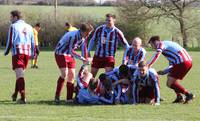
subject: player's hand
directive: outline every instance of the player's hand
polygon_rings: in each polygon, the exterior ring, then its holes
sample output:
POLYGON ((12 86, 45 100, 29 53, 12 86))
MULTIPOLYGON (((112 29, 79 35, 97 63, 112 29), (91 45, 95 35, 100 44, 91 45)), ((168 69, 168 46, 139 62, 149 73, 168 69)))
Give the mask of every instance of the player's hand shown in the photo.
POLYGON ((89 65, 89 61, 87 60, 83 60, 83 64, 85 65, 89 65))
POLYGON ((3 54, 6 56, 8 55, 9 51, 7 51, 3 54))
POLYGON ((161 70, 157 72, 159 76, 160 75, 164 75, 164 72, 161 70))
POLYGON ((40 51, 38 46, 36 46, 36 54, 39 55, 40 51))
POLYGON ((93 59, 94 58, 89 57, 87 59, 89 62, 90 65, 91 63, 93 59))
POLYGON ((120 104, 120 100, 118 98, 116 99, 115 100, 115 104, 120 104))

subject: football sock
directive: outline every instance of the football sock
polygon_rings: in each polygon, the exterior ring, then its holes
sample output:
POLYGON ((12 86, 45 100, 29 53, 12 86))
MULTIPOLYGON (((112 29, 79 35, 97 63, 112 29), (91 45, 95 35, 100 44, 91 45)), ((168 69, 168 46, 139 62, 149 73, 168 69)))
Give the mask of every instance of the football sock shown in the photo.
MULTIPOLYGON (((170 88, 174 90, 176 93, 176 94, 181 93, 185 95, 189 93, 188 92, 183 86, 176 82, 172 84, 170 88)), ((178 96, 178 95, 177 94, 177 96, 178 96)))
POLYGON ((64 84, 64 80, 65 81, 62 77, 59 77, 57 83, 56 94, 55 95, 59 97, 64 84))
POLYGON ((21 99, 25 99, 25 81, 23 77, 19 77, 21 78, 18 78, 17 82, 18 80, 18 89, 21 95, 21 99))
POLYGON ((74 90, 74 86, 73 82, 67 82, 67 100, 68 100, 72 99, 74 90))
POLYGON ((18 93, 19 89, 18 88, 19 83, 18 85, 19 82, 17 78, 15 85, 15 90, 13 94, 13 96, 15 96, 16 97, 18 93))

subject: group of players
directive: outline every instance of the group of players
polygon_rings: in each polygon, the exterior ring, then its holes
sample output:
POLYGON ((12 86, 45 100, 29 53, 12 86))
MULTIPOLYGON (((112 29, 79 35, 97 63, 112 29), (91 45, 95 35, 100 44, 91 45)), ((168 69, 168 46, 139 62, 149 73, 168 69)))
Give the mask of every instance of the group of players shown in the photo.
MULTIPOLYGON (((106 14, 106 19, 105 23, 96 28, 93 33, 94 27, 89 24, 81 24, 80 29, 67 32, 60 40, 57 45, 55 51, 55 59, 61 75, 58 77, 54 103, 59 104, 60 102, 60 95, 66 79, 67 77, 67 85, 66 83, 67 91, 66 102, 70 103, 74 101, 81 104, 127 104, 148 103, 154 105, 160 105, 160 89, 158 74, 162 75, 167 74, 167 86, 175 91, 177 96, 174 103, 188 103, 196 96, 184 88, 178 81, 182 80, 192 66, 192 59, 186 50, 176 43, 169 41, 161 41, 160 36, 152 36, 149 41, 152 48, 157 51, 149 62, 145 62, 145 57, 146 53, 145 49, 141 47, 142 41, 139 37, 134 38, 130 47, 123 34, 115 25, 116 16, 112 14, 106 14), (162 54, 169 60, 169 66, 165 69, 157 72, 151 67, 158 58, 162 54), (115 68, 115 53, 120 42, 123 46, 125 51, 123 57, 121 66, 115 68), (77 84, 75 89, 74 83, 76 62, 75 59, 76 58, 84 62, 80 69, 77 76, 77 84), (104 68, 105 72, 96 79, 95 78, 100 68, 104 68), (96 43, 96 50, 93 58, 91 58, 90 52, 96 43), (88 37, 93 32, 92 36, 89 42, 88 48, 87 49, 88 37), (81 55, 76 52, 76 48, 81 48, 81 55), (87 68, 88 64, 91 64, 91 74, 87 68), (73 98, 73 93, 76 92, 75 101, 73 98)), ((3 54, 7 55, 12 47, 12 61, 13 69, 16 74, 16 83, 15 90, 12 96, 13 101, 16 101, 18 92, 21 94, 21 98, 18 100, 22 103, 26 103, 25 92, 24 69, 25 71, 29 57, 33 57, 35 48, 32 27, 24 22, 21 18, 21 13, 16 10, 11 12, 11 19, 12 23, 9 30, 7 43, 5 53, 3 54)))

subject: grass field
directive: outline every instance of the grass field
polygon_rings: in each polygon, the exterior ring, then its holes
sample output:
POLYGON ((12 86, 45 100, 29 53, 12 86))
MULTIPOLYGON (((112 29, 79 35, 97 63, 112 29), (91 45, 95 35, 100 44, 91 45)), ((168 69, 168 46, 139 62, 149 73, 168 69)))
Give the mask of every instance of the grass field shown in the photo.
MULTIPOLYGON (((54 53, 50 51, 45 51, 41 52, 39 59, 39 69, 30 69, 30 64, 25 74, 26 82, 26 87, 28 104, 24 105, 17 104, 14 102, 12 102, 10 97, 14 88, 15 82, 15 77, 14 73, 11 69, 11 56, 4 57, 2 51, 0 51, 0 106, 0 121, 56 121, 65 121, 69 120, 74 121, 134 121, 132 120, 141 121, 200 121, 200 99, 198 98, 200 94, 199 85, 200 64, 199 66, 200 59, 199 56, 200 52, 190 52, 193 58, 193 67, 189 74, 182 83, 186 87, 191 90, 197 96, 193 103, 185 105, 181 104, 173 104, 171 103, 175 97, 174 93, 169 89, 165 86, 166 81, 166 77, 164 76, 161 77, 161 96, 167 100, 163 102, 162 101, 160 106, 155 107, 150 105, 139 105, 135 106, 129 105, 112 105, 110 106, 106 105, 98 106, 65 105, 64 101, 65 97, 66 93, 66 89, 63 90, 61 100, 62 98, 63 102, 61 105, 54 105, 53 101, 57 78, 58 78, 59 74, 54 58, 54 53)), ((157 70, 161 69, 167 66, 167 62, 162 56, 154 66, 157 70)), ((117 66, 121 63, 122 52, 117 52, 117 66)), ((148 60, 151 55, 152 57, 152 52, 148 52, 148 60)), ((82 65, 78 60, 77 69, 82 65)))

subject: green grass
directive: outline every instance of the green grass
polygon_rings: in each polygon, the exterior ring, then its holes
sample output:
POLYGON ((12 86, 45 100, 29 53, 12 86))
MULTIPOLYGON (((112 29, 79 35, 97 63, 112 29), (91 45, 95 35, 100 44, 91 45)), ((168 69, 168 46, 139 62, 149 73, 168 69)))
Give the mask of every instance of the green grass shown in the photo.
MULTIPOLYGON (((193 68, 187 76, 181 83, 190 90, 197 96, 193 103, 187 105, 179 104, 173 104, 171 103, 175 97, 173 91, 169 89, 165 86, 166 81, 166 77, 164 76, 161 77, 161 96, 167 100, 163 102, 162 101, 160 106, 155 107, 150 105, 139 105, 135 106, 129 105, 125 105, 97 106, 65 105, 64 101, 66 93, 66 88, 64 88, 62 94, 61 98, 64 102, 58 106, 53 104, 56 82, 59 75, 59 71, 56 65, 54 58, 54 53, 50 51, 44 51, 40 53, 39 60, 39 69, 30 69, 30 65, 25 73, 26 85, 26 90, 27 94, 28 104, 24 105, 17 104, 14 102, 12 102, 10 97, 13 91, 15 83, 15 75, 11 68, 11 56, 4 57, 1 50, 0 52, 0 91, 0 121, 50 121, 54 120, 59 121, 64 121, 68 120, 75 121, 122 121, 134 121, 132 120, 142 121, 196 121, 200 120, 200 99, 197 97, 200 95, 199 84, 200 65, 198 63, 200 60, 199 56, 200 52, 190 52, 193 58, 193 68)), ((157 70, 162 69, 167 66, 167 62, 162 56, 154 66, 157 70)), ((121 51, 116 54, 117 66, 121 63, 122 52, 121 51)), ((79 69, 81 62, 77 60, 77 69, 79 69)), ((152 57, 152 52, 148 52, 148 60, 151 55, 152 57)))

